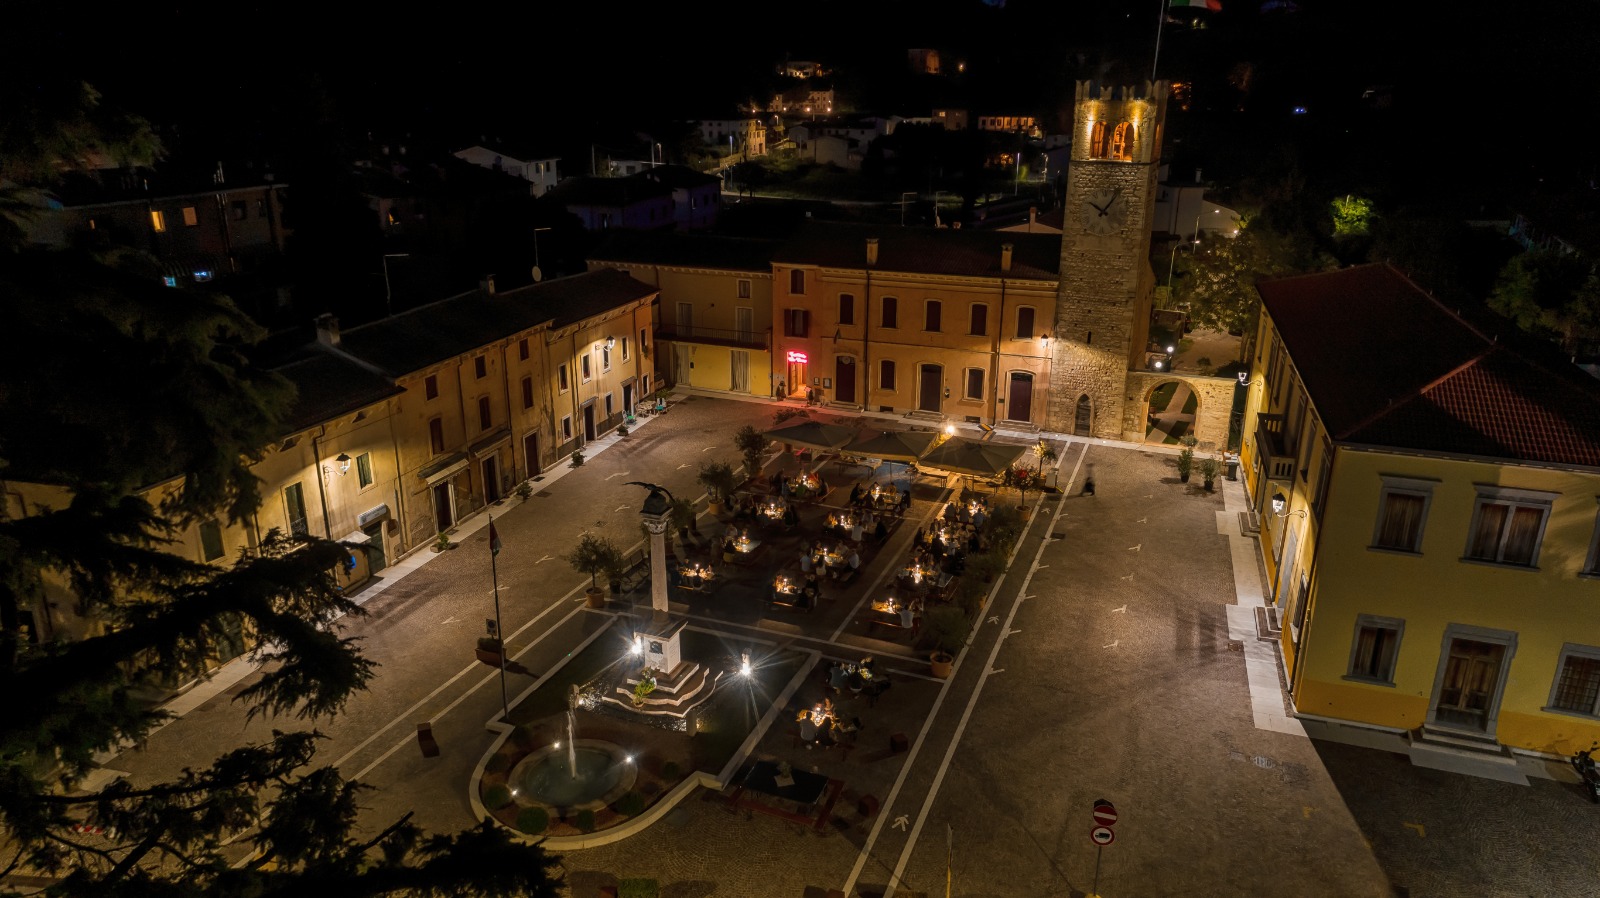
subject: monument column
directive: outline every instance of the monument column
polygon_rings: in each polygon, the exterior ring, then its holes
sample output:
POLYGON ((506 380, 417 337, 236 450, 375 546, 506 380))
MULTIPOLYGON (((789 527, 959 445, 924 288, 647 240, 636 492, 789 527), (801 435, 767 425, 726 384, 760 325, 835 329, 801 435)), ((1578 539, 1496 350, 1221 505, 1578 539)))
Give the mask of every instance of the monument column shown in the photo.
POLYGON ((651 603, 654 617, 661 621, 669 614, 668 591, 669 582, 666 566, 666 535, 669 525, 669 503, 663 492, 652 490, 640 512, 644 525, 650 536, 651 603))

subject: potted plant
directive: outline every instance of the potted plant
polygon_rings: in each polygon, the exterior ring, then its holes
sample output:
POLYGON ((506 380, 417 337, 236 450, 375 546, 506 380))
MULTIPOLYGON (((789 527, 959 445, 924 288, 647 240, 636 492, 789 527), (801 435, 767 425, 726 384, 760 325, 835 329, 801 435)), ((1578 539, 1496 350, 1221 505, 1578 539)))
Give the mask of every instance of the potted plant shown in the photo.
POLYGON ((752 425, 745 425, 736 432, 734 439, 735 446, 742 454, 746 476, 750 478, 758 477, 762 468, 762 460, 770 441, 764 434, 752 425))
POLYGON ((597 585, 598 574, 619 569, 623 563, 622 552, 611 540, 591 534, 585 534, 572 552, 564 557, 575 570, 591 575, 591 585, 586 591, 586 599, 589 607, 598 608, 605 606, 605 593, 597 585))
POLYGON ((923 629, 923 642, 931 649, 930 660, 933 675, 942 679, 950 676, 955 655, 961 650, 970 631, 970 624, 966 615, 960 608, 952 606, 940 606, 932 609, 925 615, 923 629))
MULTIPOLYGON (((1043 490, 1043 467, 1047 464, 1054 465, 1058 458, 1057 451, 1044 440, 1040 439, 1032 448, 1032 452, 1038 460, 1037 466, 1038 480, 1043 490)), ((1054 487, 1048 488, 1053 491, 1054 487)))
POLYGON ((580 450, 574 450, 570 457, 570 468, 580 468, 584 463, 584 453, 580 450))
POLYGON ((519 499, 524 500, 530 499, 533 493, 533 488, 530 481, 524 480, 519 483, 515 489, 515 494, 519 499))
POLYGON ((490 636, 479 636, 475 651, 476 659, 491 666, 498 667, 502 664, 503 644, 500 639, 490 636))
POLYGON ((731 495, 737 484, 733 466, 723 460, 701 465, 698 482, 706 487, 709 494, 710 509, 713 514, 721 514, 725 502, 731 495))
POLYGON ((632 702, 635 707, 642 707, 645 703, 647 697, 655 691, 657 683, 654 671, 648 667, 641 672, 640 677, 633 690, 632 702))
POLYGON ((436 553, 442 552, 450 549, 454 546, 448 534, 444 532, 438 533, 435 541, 432 547, 432 551, 436 553))
POLYGON ((676 498, 671 501, 669 514, 672 525, 678 529, 680 540, 686 541, 691 530, 697 530, 697 514, 693 504, 686 499, 676 498))
POLYGON ((1199 469, 1204 481, 1204 489, 1209 492, 1213 490, 1215 481, 1222 469, 1222 462, 1215 456, 1207 456, 1200 462, 1199 469))
POLYGON ((620 424, 616 429, 616 433, 619 438, 624 438, 630 433, 629 428, 627 424, 620 424))
POLYGON ((1180 482, 1185 483, 1189 481, 1194 465, 1194 450, 1186 445, 1178 454, 1176 462, 1180 482))

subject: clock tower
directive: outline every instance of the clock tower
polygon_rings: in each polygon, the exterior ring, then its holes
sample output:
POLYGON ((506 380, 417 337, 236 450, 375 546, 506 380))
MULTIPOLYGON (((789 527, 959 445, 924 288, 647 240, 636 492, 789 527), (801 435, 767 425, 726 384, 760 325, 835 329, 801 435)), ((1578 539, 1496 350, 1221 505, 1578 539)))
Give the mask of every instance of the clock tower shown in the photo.
POLYGON ((1149 261, 1151 223, 1168 86, 1164 81, 1135 86, 1098 87, 1088 82, 1077 83, 1071 151, 1066 192, 1051 371, 1048 428, 1060 432, 1114 439, 1142 431, 1137 422, 1126 422, 1128 372, 1143 365, 1155 279, 1149 261))

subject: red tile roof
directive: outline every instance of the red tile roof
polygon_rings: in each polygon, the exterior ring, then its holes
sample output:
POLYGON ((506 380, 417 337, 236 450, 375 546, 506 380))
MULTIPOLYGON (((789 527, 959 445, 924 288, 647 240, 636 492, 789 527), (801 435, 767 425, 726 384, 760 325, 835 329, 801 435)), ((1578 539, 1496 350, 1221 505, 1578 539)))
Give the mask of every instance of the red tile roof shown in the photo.
POLYGON ((1264 281, 1257 285, 1265 306, 1323 423, 1336 440, 1424 451, 1600 467, 1600 385, 1574 368, 1534 358, 1460 318, 1391 266, 1378 264, 1264 281))

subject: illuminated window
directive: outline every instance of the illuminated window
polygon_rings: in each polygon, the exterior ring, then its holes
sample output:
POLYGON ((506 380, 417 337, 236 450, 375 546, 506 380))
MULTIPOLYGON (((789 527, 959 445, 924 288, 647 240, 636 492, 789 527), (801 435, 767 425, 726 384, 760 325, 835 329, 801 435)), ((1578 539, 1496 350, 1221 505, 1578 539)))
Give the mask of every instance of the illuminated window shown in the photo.
POLYGON ((197 208, 192 206, 182 207, 182 218, 185 226, 192 227, 198 224, 197 208))
POLYGON ((1132 156, 1133 145, 1136 134, 1134 126, 1128 122, 1122 122, 1116 126, 1113 136, 1110 153, 1111 158, 1119 160, 1130 160, 1132 156))
POLYGON ((151 224, 154 231, 158 233, 165 232, 166 226, 164 212, 160 210, 150 210, 150 216, 151 224))

